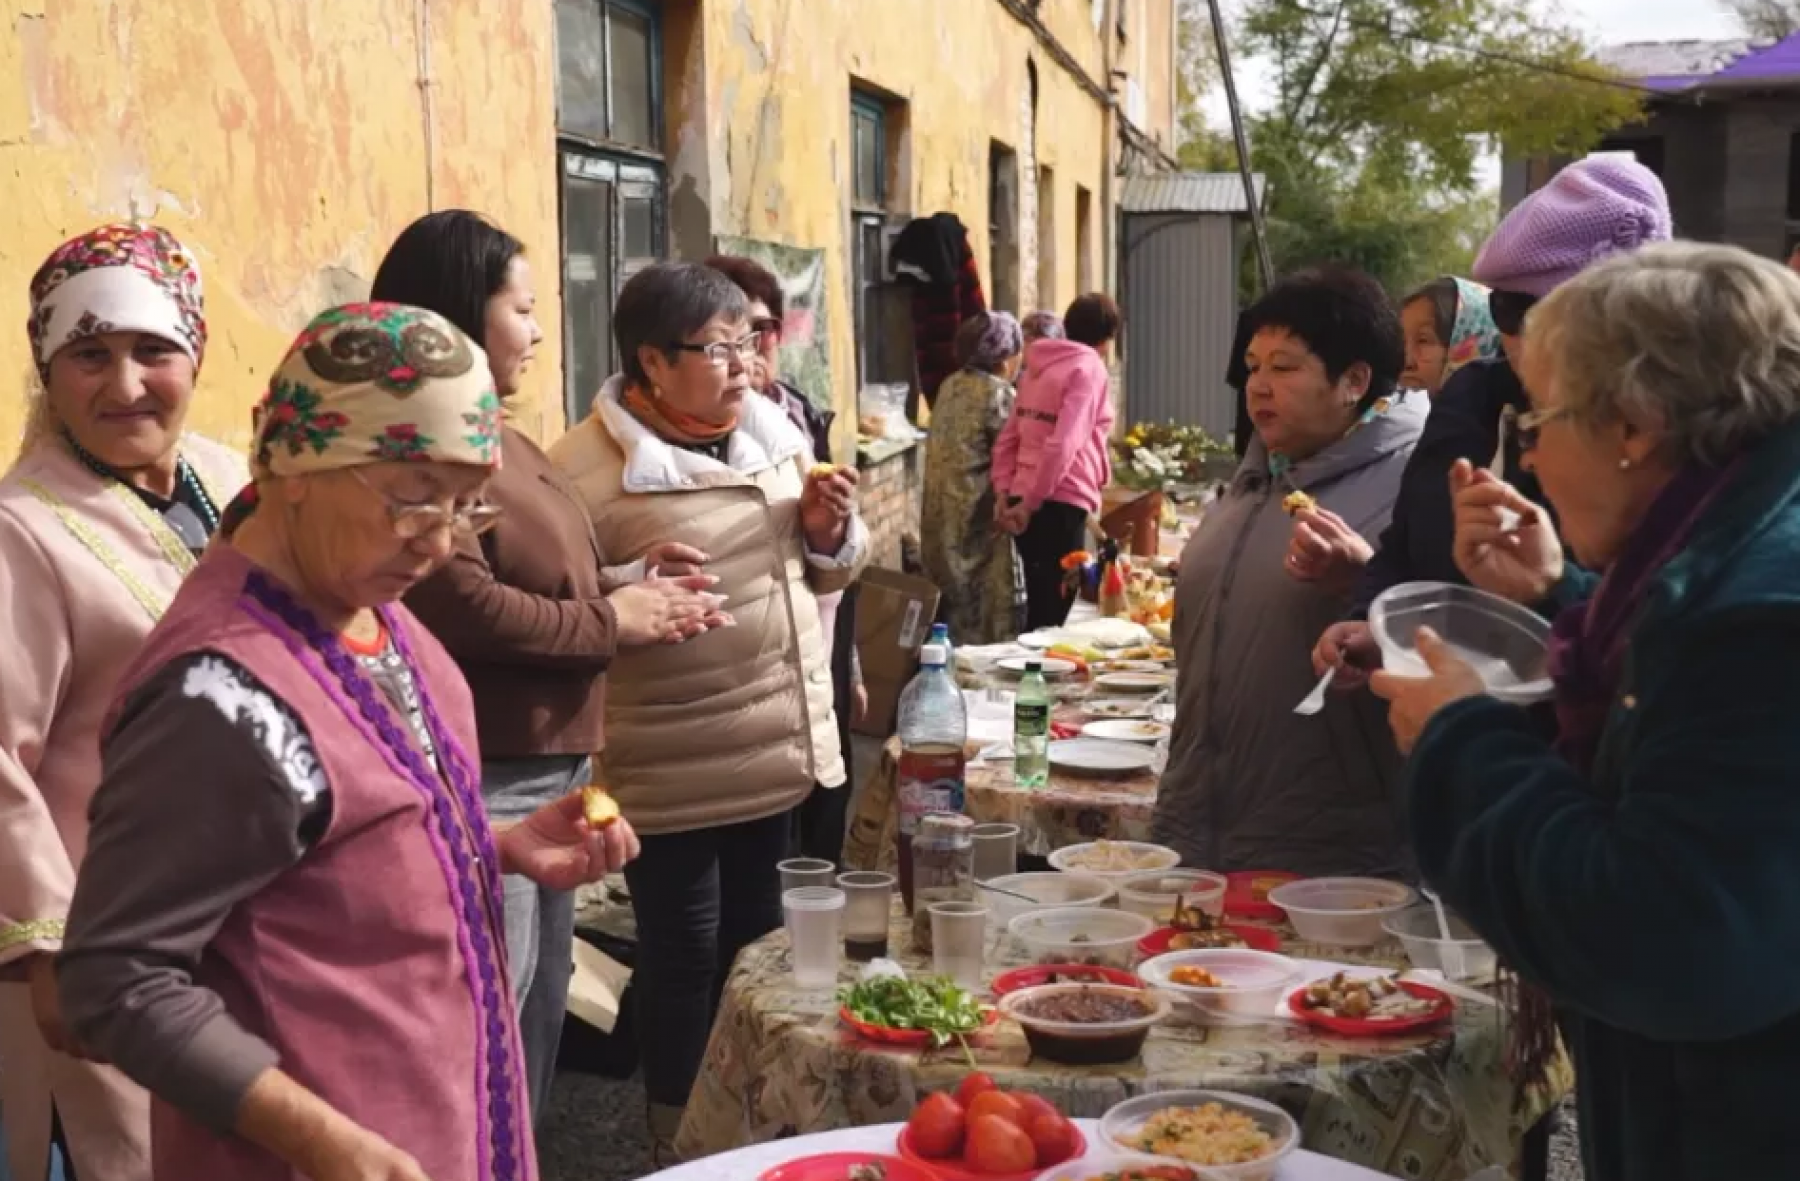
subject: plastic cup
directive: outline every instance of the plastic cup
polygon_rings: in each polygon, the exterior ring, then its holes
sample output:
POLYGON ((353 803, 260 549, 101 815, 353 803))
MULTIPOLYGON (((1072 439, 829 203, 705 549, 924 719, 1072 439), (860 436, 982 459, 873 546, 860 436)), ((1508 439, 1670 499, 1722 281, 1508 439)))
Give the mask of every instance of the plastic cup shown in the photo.
POLYGON ((807 988, 835 986, 842 958, 842 932, 846 897, 843 891, 829 887, 803 887, 783 892, 785 923, 790 942, 794 978, 797 985, 807 988))
POLYGON ((887 954, 893 892, 895 885, 895 875, 869 871, 852 871, 837 876, 837 885, 847 898, 844 921, 845 954, 854 962, 866 962, 887 954))
POLYGON ((795 858, 779 862, 777 867, 780 875, 781 887, 784 892, 809 887, 831 887, 836 868, 831 862, 810 858, 795 858))
POLYGON ((982 987, 988 915, 988 908, 980 903, 962 902, 939 902, 931 905, 929 909, 932 932, 934 972, 940 976, 947 976, 966 989, 975 990, 982 987))
POLYGON ((1017 825, 1002 823, 977 824, 972 831, 973 853, 973 876, 976 881, 981 882, 1017 873, 1017 846, 1020 829, 1017 825))

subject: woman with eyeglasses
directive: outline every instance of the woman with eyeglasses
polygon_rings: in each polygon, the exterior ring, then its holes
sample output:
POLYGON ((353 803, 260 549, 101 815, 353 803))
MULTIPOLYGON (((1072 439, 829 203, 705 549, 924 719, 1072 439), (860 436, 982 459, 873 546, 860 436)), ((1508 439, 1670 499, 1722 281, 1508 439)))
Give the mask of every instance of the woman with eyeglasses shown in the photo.
POLYGON ((121 676, 100 731, 103 774, 57 976, 75 1045, 115 1064, 155 1095, 155 1177, 341 1181, 531 1181, 536 1172, 523 1065, 505 961, 502 874, 522 874, 558 891, 596 880, 635 852, 628 827, 590 828, 575 791, 496 831, 483 810, 474 705, 457 665, 400 600, 452 557, 457 538, 482 533, 499 517, 483 490, 502 459, 501 412, 486 356, 445 319, 422 309, 375 302, 334 308, 313 319, 278 366, 256 416, 252 485, 230 508, 215 542, 121 676))
MULTIPOLYGON (((410 592, 405 602, 458 662, 474 696, 482 766, 482 795, 491 820, 510 824, 589 781, 592 754, 602 746, 603 675, 620 647, 674 642, 705 629, 712 610, 699 593, 711 581, 697 574, 613 586, 582 505, 537 444, 522 431, 502 425, 504 462, 488 483, 484 497, 499 513, 485 533, 460 535, 449 562, 410 592)), ((503 407, 518 397, 540 340, 531 270, 521 242, 473 212, 449 209, 421 217, 398 236, 375 274, 373 298, 436 310, 483 350, 503 407)), ((542 1117, 553 1079, 572 969, 575 907, 571 892, 551 890, 520 874, 504 879, 508 962, 523 1038, 533 1116, 542 1117)), ((700 555, 679 546, 664 546, 655 560, 667 574, 682 574, 700 555)))
POLYGON ((623 370, 600 389, 592 414, 552 447, 551 457, 573 481, 611 560, 640 562, 651 544, 667 539, 701 551, 736 624, 683 643, 621 652, 612 669, 599 774, 642 839, 643 855, 625 869, 640 938, 634 980, 651 1130, 659 1155, 667 1157, 699 1068, 727 970, 740 949, 783 922, 777 863, 789 848, 791 811, 818 785, 841 786, 846 778, 816 597, 846 588, 865 559, 868 534, 855 512, 855 472, 816 465, 808 441, 783 410, 752 388, 760 343, 743 290, 720 272, 695 264, 661 262, 635 274, 619 294, 612 319, 623 370))
POLYGON ((0 1101, 10 1167, 17 1178, 44 1178, 54 1139, 79 1178, 142 1181, 150 1176, 148 1100, 116 1069, 77 1060, 59 1004, 51 965, 63 942, 75 880, 89 845, 89 807, 101 774, 97 734, 116 680, 208 545, 223 508, 248 479, 243 460, 223 447, 184 432, 207 339, 198 262, 171 233, 155 226, 114 223, 81 235, 54 250, 30 282, 28 332, 40 380, 22 453, 0 482, 0 833, 0 1101))
POLYGON ((1666 193, 1655 174, 1634 161, 1608 156, 1574 162, 1512 210, 1482 247, 1471 277, 1489 288, 1489 307, 1505 356, 1469 364, 1456 373, 1434 399, 1424 436, 1407 465, 1392 521, 1372 556, 1358 552, 1353 540, 1336 532, 1307 547, 1301 567, 1289 566, 1297 577, 1328 581, 1348 577, 1356 583, 1348 618, 1324 631, 1312 654, 1317 674, 1336 666, 1335 689, 1359 689, 1381 660, 1366 620, 1369 604, 1388 587, 1411 581, 1464 582, 1452 556, 1453 531, 1448 473, 1459 460, 1492 470, 1541 505, 1544 501, 1532 477, 1520 467, 1521 444, 1514 423, 1529 407, 1515 370, 1524 318, 1534 303, 1599 260, 1670 238, 1671 221, 1666 193))

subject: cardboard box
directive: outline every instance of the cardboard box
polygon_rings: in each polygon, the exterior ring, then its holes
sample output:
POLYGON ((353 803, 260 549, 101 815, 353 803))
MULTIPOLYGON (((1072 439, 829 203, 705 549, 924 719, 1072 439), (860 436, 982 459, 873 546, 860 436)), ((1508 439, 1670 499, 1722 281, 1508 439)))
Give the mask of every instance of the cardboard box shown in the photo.
POLYGON ((938 608, 941 593, 931 581, 882 567, 865 569, 858 585, 856 607, 856 643, 870 705, 862 721, 853 728, 859 733, 886 739, 895 732, 900 694, 917 670, 920 650, 928 636, 938 608))

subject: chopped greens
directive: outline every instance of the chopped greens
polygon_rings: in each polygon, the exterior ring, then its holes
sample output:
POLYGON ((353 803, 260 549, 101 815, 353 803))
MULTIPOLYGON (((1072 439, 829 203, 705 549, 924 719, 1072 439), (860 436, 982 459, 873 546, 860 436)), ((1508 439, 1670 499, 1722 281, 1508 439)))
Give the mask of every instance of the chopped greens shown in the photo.
POLYGON ((934 1046, 939 1047, 979 1030, 983 1024, 983 1008, 973 995, 946 977, 917 981, 885 976, 868 980, 840 990, 839 1001, 857 1019, 870 1025, 929 1032, 934 1046))

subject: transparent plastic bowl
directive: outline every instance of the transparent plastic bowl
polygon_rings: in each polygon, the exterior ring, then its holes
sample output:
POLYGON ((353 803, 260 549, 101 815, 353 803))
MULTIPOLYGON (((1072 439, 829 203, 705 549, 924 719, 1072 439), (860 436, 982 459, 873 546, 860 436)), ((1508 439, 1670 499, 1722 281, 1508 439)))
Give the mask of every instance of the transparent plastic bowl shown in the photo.
POLYGON ((1138 968, 1138 976, 1154 991, 1166 993, 1177 1002, 1177 1011, 1206 1023, 1238 1024, 1279 1020, 1279 1005, 1286 994, 1303 981, 1305 973, 1297 963, 1285 956, 1248 949, 1202 949, 1164 954, 1147 961, 1138 968), (1206 969, 1226 985, 1218 988, 1177 983, 1171 978, 1176 969, 1184 967, 1206 969))
POLYGON ((1518 705, 1547 700, 1553 692, 1547 669, 1551 625, 1532 611, 1474 588, 1443 583, 1416 582, 1397 585, 1378 595, 1369 609, 1369 624, 1387 671, 1403 676, 1428 677, 1429 669, 1416 650, 1416 633, 1422 627, 1430 627, 1479 674, 1489 695, 1518 705))
POLYGON ((1010 935, 1022 945, 1034 963, 1093 965, 1129 969, 1134 962, 1137 942, 1156 928, 1149 918, 1117 910, 1087 907, 1053 909, 1030 912, 1014 918, 1009 925, 1010 935))
POLYGON ((1364 947, 1381 943, 1385 936, 1383 925, 1387 918, 1411 905, 1418 896, 1409 886, 1381 879, 1344 877, 1306 879, 1281 885, 1269 893, 1268 901, 1284 910, 1302 940, 1340 947, 1364 947))
POLYGON ((1384 930, 1398 938, 1415 968, 1442 973, 1447 980, 1485 980, 1494 977, 1497 967, 1497 954, 1454 912, 1446 910, 1447 926, 1452 937, 1448 942, 1441 938, 1435 907, 1426 903, 1392 915, 1384 923, 1384 930))
MULTIPOLYGON (((1168 1159, 1133 1153, 1120 1153, 1097 1148, 1073 1160, 1056 1166, 1038 1175, 1035 1181, 1094 1181, 1132 1169, 1169 1169, 1174 1162, 1168 1159)), ((1199 1166, 1184 1166, 1189 1170, 1188 1181, 1207 1181, 1208 1174, 1199 1166)))
POLYGON ((1162 926, 1171 924, 1178 899, 1187 907, 1220 919, 1223 914, 1227 880, 1224 876, 1206 871, 1176 868, 1135 874, 1117 881, 1120 909, 1148 916, 1162 926))
POLYGON ((977 898, 990 908, 993 926, 1001 930, 1007 930, 1012 920, 1022 914, 1057 908, 1111 906, 1117 892, 1111 883, 1094 876, 1053 871, 1017 873, 995 877, 984 884, 995 889, 976 888, 977 898), (999 891, 1003 890, 1037 899, 1033 904, 999 891))
POLYGON ((1200 1168, 1206 1178, 1221 1181, 1271 1181, 1283 1160, 1298 1148, 1301 1136, 1297 1122, 1282 1109, 1266 1101, 1229 1092, 1190 1090, 1151 1093, 1123 1102, 1106 1113, 1100 1123, 1101 1140, 1110 1149, 1133 1153, 1143 1152, 1132 1139, 1150 1117, 1167 1108, 1197 1108, 1216 1103, 1227 1111, 1240 1113, 1255 1121, 1273 1140, 1270 1153, 1254 1161, 1231 1164, 1207 1164, 1166 1153, 1155 1154, 1200 1168))
POLYGON ((1120 985, 1075 983, 1046 985, 1020 990, 1000 999, 1000 1015, 1021 1025, 1034 1055, 1069 1065, 1105 1065, 1123 1063, 1138 1056, 1151 1028, 1170 1014, 1171 1004, 1168 998, 1144 990, 1120 985), (1034 1016, 1032 1010, 1049 999, 1078 993, 1123 998, 1142 1010, 1141 1015, 1128 1019, 1104 1022, 1074 1022, 1034 1016))
POLYGON ((1153 871, 1170 869, 1180 864, 1180 855, 1176 850, 1151 843, 1127 841, 1099 841, 1070 845, 1051 853, 1047 861, 1056 870, 1099 878, 1116 883, 1122 879, 1153 871), (1107 853, 1101 846, 1107 846, 1110 850, 1131 855, 1142 863, 1119 869, 1097 869, 1086 863, 1107 853))

